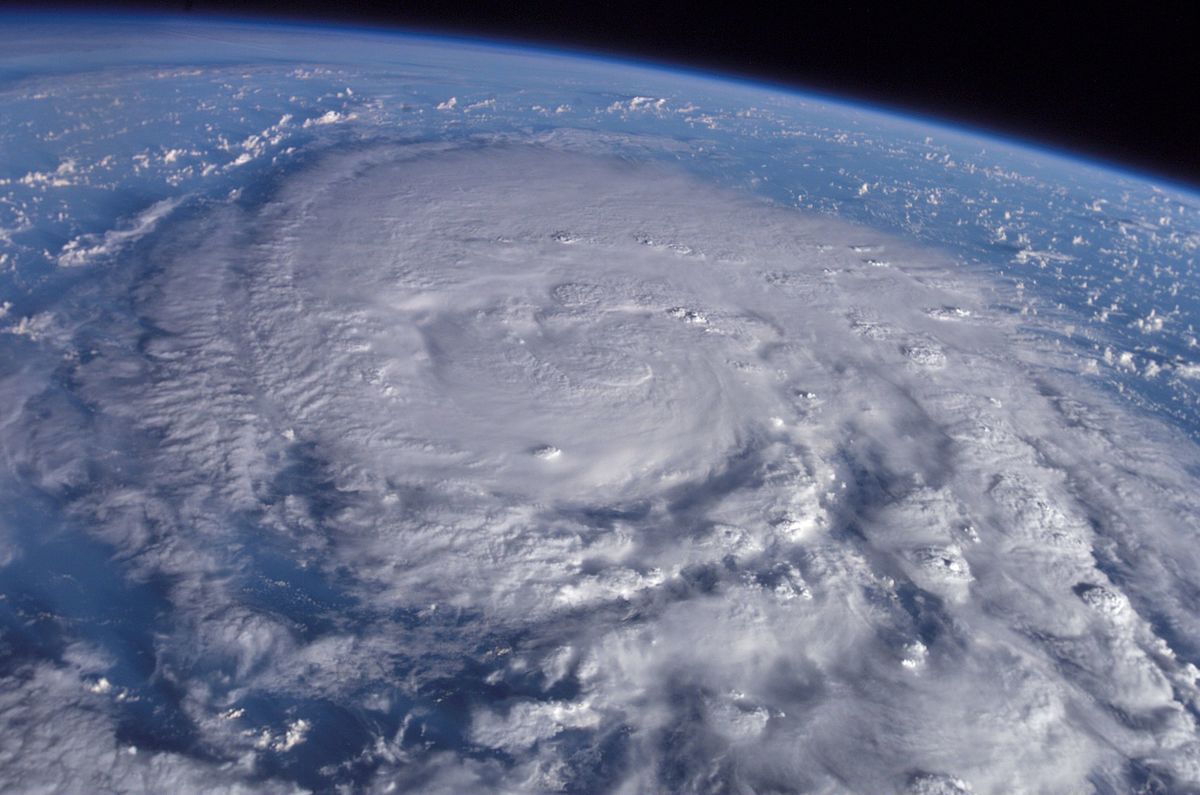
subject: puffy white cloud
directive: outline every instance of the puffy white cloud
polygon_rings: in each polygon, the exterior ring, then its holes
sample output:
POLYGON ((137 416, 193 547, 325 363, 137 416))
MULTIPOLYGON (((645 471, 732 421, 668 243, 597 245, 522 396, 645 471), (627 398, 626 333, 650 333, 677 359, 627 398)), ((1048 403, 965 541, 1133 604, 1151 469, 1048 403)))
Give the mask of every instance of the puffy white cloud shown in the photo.
POLYGON ((64 245, 57 258, 57 262, 60 267, 81 267, 103 257, 111 255, 152 231, 161 220, 177 208, 184 200, 180 197, 173 197, 156 202, 135 216, 126 227, 108 231, 102 234, 85 235, 71 240, 64 245))
POLYGON ((0 681, 0 715, 3 719, 3 733, 0 737, 0 764, 5 788, 24 793, 79 793, 100 791, 118 793, 175 792, 222 793, 228 795, 259 793, 299 793, 305 790, 287 782, 263 781, 241 760, 205 761, 184 753, 139 748, 136 744, 118 739, 113 711, 104 704, 113 689, 103 677, 89 683, 80 678, 80 670, 73 666, 41 663, 22 669, 0 681))

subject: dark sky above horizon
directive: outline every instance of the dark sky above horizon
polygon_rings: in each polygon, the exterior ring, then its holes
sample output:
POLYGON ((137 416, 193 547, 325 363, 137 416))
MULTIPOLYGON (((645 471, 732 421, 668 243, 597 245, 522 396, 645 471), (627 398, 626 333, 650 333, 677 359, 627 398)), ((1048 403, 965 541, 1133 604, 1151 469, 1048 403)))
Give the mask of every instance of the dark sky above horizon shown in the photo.
POLYGON ((1200 146, 1187 109, 1200 103, 1200 55, 1194 28, 1179 9, 1142 4, 1114 9, 1021 9, 1005 4, 978 4, 949 13, 874 2, 832 2, 807 6, 742 2, 707 11, 700 3, 611 1, 591 3, 404 0, 335 3, 312 0, 175 0, 107 3, 69 3, 64 8, 147 10, 190 13, 200 17, 231 14, 298 21, 355 23, 491 37, 637 57, 790 84, 984 128, 1200 186, 1200 146))

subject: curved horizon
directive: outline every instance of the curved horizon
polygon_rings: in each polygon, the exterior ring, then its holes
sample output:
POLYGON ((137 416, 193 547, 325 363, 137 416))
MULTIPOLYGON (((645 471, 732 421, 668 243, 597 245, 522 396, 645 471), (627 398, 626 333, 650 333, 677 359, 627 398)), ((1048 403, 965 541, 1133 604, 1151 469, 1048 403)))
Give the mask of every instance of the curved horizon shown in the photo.
POLYGON ((426 31, 148 14, 63 14, 0 15, 7 50, 0 60, 0 445, 9 464, 0 478, 0 743, 0 789, 125 791, 428 792, 825 791, 947 793, 1200 787, 1200 609, 1200 340, 1200 204, 1194 189, 1039 146, 850 98, 644 59, 426 31))
POLYGON ((201 11, 174 12, 153 10, 133 11, 121 8, 108 12, 41 8, 0 8, 0 18, 9 15, 37 21, 69 18, 110 23, 150 19, 161 22, 194 25, 257 27, 267 29, 290 28, 311 33, 410 38, 537 54, 550 57, 582 59, 678 75, 708 81, 731 83, 764 91, 775 91, 905 122, 932 125, 948 133, 968 137, 1081 166, 1168 188, 1200 200, 1200 181, 1146 166, 1064 146, 1045 138, 979 125, 915 106, 848 91, 844 92, 747 72, 725 71, 669 58, 662 59, 629 51, 612 50, 579 44, 558 44, 539 38, 454 30, 447 28, 409 26, 379 22, 366 23, 248 13, 230 14, 201 11))

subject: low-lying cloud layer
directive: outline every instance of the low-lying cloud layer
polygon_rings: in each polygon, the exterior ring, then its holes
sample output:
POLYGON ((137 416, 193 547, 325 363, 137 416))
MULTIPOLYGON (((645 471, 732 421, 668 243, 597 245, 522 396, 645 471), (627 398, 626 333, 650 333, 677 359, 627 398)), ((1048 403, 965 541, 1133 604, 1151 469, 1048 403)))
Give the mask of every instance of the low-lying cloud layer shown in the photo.
POLYGON ((564 150, 553 142, 456 148, 386 145, 326 157, 291 175, 264 204, 235 199, 178 209, 136 261, 68 296, 2 373, 6 506, 3 561, 29 573, 4 606, 25 628, 5 635, 0 778, 21 791, 267 791, 345 787, 378 792, 960 792, 1181 791, 1200 786, 1197 732, 1197 458, 1193 447, 1084 386, 1048 317, 1032 326, 997 288, 942 255, 860 228, 755 201, 657 165, 564 150))

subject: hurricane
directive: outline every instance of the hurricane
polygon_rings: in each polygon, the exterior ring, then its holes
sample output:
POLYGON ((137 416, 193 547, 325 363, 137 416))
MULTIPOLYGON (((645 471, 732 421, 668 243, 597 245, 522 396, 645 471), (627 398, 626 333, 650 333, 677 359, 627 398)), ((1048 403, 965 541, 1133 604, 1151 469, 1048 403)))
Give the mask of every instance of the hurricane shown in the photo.
POLYGON ((777 87, 566 52, 391 32, 162 18, 93 20, 79 36, 48 19, 10 18, 0 71, 0 790, 27 793, 938 793, 1192 792, 1200 790, 1200 354, 1196 337, 1200 194, 1176 185, 973 131, 777 87))

